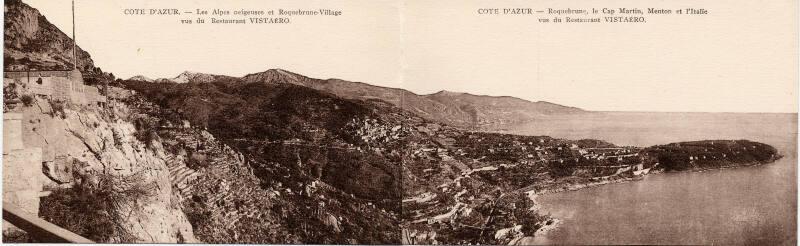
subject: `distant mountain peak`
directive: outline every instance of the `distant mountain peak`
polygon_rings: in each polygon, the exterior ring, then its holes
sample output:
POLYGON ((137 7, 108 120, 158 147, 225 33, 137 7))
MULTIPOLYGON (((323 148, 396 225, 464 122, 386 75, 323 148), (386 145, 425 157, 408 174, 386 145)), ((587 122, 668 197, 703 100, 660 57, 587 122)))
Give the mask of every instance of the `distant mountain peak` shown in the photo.
POLYGON ((195 72, 187 70, 185 70, 185 71, 179 74, 178 76, 190 76, 198 74, 203 74, 201 73, 195 72))
POLYGON ((290 71, 280 68, 272 68, 265 71, 270 72, 286 73, 297 74, 290 71))
POLYGON ((131 77, 127 80, 136 81, 151 82, 155 81, 151 79, 142 75, 137 75, 132 77, 131 77))
POLYGON ((182 72, 175 77, 171 78, 160 78, 153 81, 159 83, 205 83, 212 82, 220 78, 229 76, 211 74, 196 72, 187 70, 182 72))
POLYGON ((201 74, 197 73, 191 72, 187 70, 179 74, 179 75, 172 79, 173 82, 180 83, 187 83, 193 78, 201 74))
POLYGON ((467 93, 461 92, 457 92, 445 90, 441 90, 437 92, 429 95, 442 96, 455 96, 469 94, 467 93))
POLYGON ((283 83, 300 84, 308 78, 302 75, 282 69, 278 68, 273 68, 259 73, 249 74, 243 77, 244 81, 254 82, 277 83, 283 83))

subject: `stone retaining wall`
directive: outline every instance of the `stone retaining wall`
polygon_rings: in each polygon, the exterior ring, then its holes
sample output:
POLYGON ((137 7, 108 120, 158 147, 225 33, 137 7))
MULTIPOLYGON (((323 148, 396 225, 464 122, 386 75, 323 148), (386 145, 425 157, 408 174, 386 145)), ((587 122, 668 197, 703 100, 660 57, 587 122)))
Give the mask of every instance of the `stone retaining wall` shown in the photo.
MULTIPOLYGON (((37 216, 39 212, 39 204, 42 193, 45 180, 42 171, 42 149, 37 147, 25 147, 22 135, 22 122, 23 118, 22 114, 16 113, 4 113, 3 126, 3 201, 16 205, 23 209, 24 211, 37 216)), ((18 230, 8 223, 3 223, 3 231, 14 230, 18 230)))
POLYGON ((12 83, 22 86, 35 95, 50 97, 55 100, 67 101, 79 104, 94 104, 107 102, 105 96, 101 95, 96 87, 84 85, 83 77, 80 71, 76 70, 70 71, 8 71, 4 72, 4 85, 12 83))

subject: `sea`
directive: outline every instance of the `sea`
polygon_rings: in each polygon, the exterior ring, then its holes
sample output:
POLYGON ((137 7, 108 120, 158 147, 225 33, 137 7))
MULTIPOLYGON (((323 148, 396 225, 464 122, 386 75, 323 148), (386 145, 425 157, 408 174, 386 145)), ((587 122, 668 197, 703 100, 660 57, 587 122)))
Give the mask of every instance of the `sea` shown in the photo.
POLYGON ((745 113, 661 113, 639 112, 592 112, 584 114, 551 116, 505 128, 505 132, 528 135, 544 135, 569 139, 601 139, 618 145, 643 147, 682 141, 718 139, 746 139, 769 144, 777 148, 784 157, 776 162, 764 165, 698 172, 680 172, 652 174, 639 181, 606 185, 574 191, 540 195, 537 201, 545 212, 562 221, 557 228, 536 237, 523 239, 520 244, 671 244, 736 245, 796 245, 797 223, 797 114, 745 113))

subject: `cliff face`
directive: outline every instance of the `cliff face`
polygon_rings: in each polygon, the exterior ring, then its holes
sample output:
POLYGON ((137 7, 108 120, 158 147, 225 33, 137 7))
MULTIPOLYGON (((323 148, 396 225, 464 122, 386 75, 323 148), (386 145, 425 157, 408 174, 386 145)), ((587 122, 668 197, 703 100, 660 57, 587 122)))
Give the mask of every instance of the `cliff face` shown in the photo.
MULTIPOLYGON (((4 3, 4 70, 18 70, 24 67, 33 70, 68 70, 73 68, 73 41, 70 36, 61 31, 51 23, 35 9, 18 0, 9 0, 4 3)), ((78 47, 78 69, 84 72, 93 71, 94 67, 93 61, 88 53, 78 47)))
MULTIPOLYGON (((4 112, 14 114, 19 125, 12 130, 20 133, 15 140, 28 151, 38 157, 34 164, 40 175, 24 178, 43 180, 43 189, 51 193, 39 199, 40 194, 27 194, 17 200, 40 201, 31 212, 64 228, 99 242, 195 242, 191 226, 181 210, 180 198, 173 190, 168 168, 165 161, 168 157, 159 140, 151 138, 137 130, 134 123, 140 120, 123 104, 110 100, 112 110, 53 101, 33 95, 20 86, 9 86, 5 88, 4 112)), ((18 0, 10 0, 4 2, 4 70, 68 70, 73 68, 73 40, 52 24, 35 9, 18 0)), ((99 74, 89 54, 78 47, 78 68, 85 75, 99 74)), ((19 165, 8 158, 3 165, 13 170, 19 165)), ((26 180, 4 177, 4 181, 14 182, 26 180)), ((42 189, 41 184, 34 189, 42 189)))
POLYGON ((23 114, 22 127, 22 140, 27 147, 42 148, 43 173, 48 177, 45 188, 53 193, 42 198, 39 216, 69 230, 101 242, 191 242, 195 240, 189 223, 181 211, 180 204, 172 188, 169 177, 169 171, 164 160, 167 155, 156 138, 146 142, 137 139, 137 131, 131 121, 137 116, 128 114, 128 108, 123 104, 114 105, 114 111, 108 111, 98 108, 52 103, 42 99, 35 99, 34 105, 18 107, 10 111, 23 114), (93 224, 86 221, 99 222, 93 224))

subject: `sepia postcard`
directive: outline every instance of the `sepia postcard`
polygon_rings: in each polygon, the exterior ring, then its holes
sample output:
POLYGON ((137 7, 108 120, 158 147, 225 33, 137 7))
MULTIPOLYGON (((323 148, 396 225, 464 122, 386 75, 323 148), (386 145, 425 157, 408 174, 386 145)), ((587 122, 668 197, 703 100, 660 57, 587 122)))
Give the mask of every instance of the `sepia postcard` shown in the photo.
POLYGON ((497 1, 353 0, 331 1, 249 0, 4 0, 2 177, 3 243, 129 243, 421 245, 797 245, 798 1, 765 1, 503 0, 497 1))

